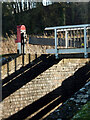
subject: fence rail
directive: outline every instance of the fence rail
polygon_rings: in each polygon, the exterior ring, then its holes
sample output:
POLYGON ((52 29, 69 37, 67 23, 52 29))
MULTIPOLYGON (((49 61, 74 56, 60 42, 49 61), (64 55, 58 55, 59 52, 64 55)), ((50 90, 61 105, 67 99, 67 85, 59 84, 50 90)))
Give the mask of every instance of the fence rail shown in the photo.
POLYGON ((18 73, 20 72, 17 72, 18 71, 22 68, 24 69, 25 67, 26 66, 30 64, 33 64, 33 60, 34 61, 41 55, 39 54, 26 54, 24 55, 20 54, 22 55, 17 55, 11 60, 7 62, 1 66, 1 78, 2 80, 7 77, 10 76, 10 75, 15 73, 16 75, 16 72, 18 73))

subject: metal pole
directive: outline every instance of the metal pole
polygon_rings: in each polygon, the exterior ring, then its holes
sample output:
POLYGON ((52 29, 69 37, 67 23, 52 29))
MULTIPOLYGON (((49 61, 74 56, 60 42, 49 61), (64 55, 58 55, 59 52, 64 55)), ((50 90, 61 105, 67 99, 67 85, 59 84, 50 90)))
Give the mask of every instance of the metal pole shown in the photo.
POLYGON ((87 36, 86 31, 87 33, 86 28, 85 26, 84 28, 84 58, 87 58, 88 57, 87 50, 87 36))
POLYGON ((65 38, 66 44, 66 48, 68 48, 68 33, 66 29, 65 34, 65 38))
POLYGON ((56 60, 58 57, 58 55, 57 52, 58 54, 57 49, 57 29, 53 29, 55 30, 55 54, 56 60))
POLYGON ((19 41, 17 44, 17 50, 20 55, 22 51, 21 50, 21 43, 19 41))

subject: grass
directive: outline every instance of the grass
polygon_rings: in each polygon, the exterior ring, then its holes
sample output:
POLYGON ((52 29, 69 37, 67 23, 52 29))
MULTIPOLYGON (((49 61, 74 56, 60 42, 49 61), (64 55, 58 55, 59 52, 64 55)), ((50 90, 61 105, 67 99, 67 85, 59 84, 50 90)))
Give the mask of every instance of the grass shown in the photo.
POLYGON ((80 111, 79 110, 76 114, 71 120, 90 120, 90 101, 88 102, 84 105, 83 106, 80 111))

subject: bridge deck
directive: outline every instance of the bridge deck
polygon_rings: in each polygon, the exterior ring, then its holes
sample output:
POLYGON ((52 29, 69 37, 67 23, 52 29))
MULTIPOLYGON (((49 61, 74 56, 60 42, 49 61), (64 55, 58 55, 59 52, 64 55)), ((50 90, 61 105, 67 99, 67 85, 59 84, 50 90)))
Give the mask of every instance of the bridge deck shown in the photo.
MULTIPOLYGON (((60 48, 62 49, 57 49, 57 53, 55 49, 47 49, 46 52, 52 54, 56 54, 56 53, 60 54, 64 54, 67 53, 65 54, 69 53, 67 54, 78 53, 84 53, 85 51, 85 49, 83 48, 66 48, 68 49, 64 48, 60 48)), ((90 53, 90 48, 87 48, 87 53, 90 53)))

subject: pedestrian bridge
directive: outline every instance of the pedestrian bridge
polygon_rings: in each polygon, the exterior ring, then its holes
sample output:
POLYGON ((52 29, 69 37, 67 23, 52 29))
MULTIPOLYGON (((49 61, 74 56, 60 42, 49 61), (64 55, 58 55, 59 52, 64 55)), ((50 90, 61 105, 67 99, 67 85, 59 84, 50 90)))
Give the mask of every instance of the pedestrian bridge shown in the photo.
POLYGON ((90 24, 83 24, 81 25, 75 25, 65 26, 49 27, 45 28, 45 30, 54 30, 55 44, 55 49, 47 49, 46 52, 51 54, 55 54, 56 58, 58 58, 58 54, 64 54, 71 53, 69 54, 76 53, 83 53, 85 58, 89 57, 88 56, 88 53, 90 53, 90 24))

